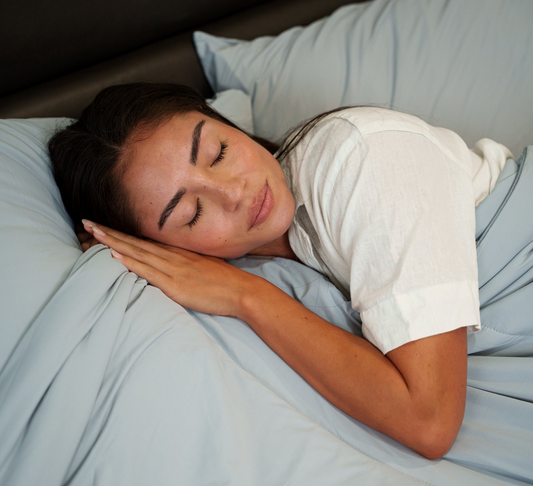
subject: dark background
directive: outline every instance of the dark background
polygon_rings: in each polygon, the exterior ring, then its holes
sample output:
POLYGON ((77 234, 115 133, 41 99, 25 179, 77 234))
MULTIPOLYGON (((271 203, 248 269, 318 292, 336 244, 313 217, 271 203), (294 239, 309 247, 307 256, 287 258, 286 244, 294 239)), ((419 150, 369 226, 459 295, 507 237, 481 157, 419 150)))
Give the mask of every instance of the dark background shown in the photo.
POLYGON ((0 96, 4 96, 129 52, 151 43, 264 2, 265 0, 44 0, 0 0, 0 96))

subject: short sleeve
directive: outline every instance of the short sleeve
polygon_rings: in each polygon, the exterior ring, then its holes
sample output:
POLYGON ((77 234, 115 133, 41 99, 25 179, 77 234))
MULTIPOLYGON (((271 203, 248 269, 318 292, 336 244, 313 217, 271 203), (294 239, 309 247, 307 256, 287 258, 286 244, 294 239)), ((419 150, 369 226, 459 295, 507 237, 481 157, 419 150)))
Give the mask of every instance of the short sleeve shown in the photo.
POLYGON ((303 262, 322 269, 351 299, 352 307, 360 312, 365 337, 385 354, 408 342, 464 327, 472 331, 480 328, 475 235, 475 202, 469 150, 460 138, 448 130, 431 127, 420 120, 392 112, 374 110, 378 114, 355 120, 340 115, 322 121, 299 150, 289 167, 297 208, 295 222, 289 233, 291 244, 303 262))
POLYGON ((384 353, 411 341, 463 327, 475 330, 480 324, 475 241, 475 205, 471 175, 424 134, 399 131, 383 131, 365 136, 368 149, 365 158, 354 165, 350 156, 346 159, 337 179, 337 193, 343 195, 343 218, 330 217, 332 242, 338 249, 350 269, 349 282, 352 306, 360 312, 365 337, 384 353))

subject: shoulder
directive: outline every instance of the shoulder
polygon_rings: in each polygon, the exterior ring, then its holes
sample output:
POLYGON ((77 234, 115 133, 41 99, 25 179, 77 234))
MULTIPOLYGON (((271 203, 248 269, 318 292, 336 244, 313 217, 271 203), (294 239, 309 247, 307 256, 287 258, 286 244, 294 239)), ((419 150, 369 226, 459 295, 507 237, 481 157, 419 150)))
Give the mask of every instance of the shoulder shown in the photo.
POLYGON ((369 135, 385 132, 401 132, 422 135, 429 138, 434 138, 435 128, 416 116, 383 108, 364 106, 342 108, 326 114, 318 116, 318 120, 313 119, 303 126, 297 129, 288 137, 283 146, 290 145, 295 138, 299 141, 295 144, 301 154, 311 147, 314 153, 318 144, 336 145, 340 141, 346 141, 348 136, 350 142, 357 143, 369 135), (301 136, 302 130, 306 135, 301 136))
POLYGON ((336 179, 336 175, 347 159, 351 159, 353 163, 364 157, 366 150, 364 138, 353 121, 350 113, 354 109, 345 109, 326 115, 313 123, 311 128, 304 126, 305 135, 300 137, 298 129, 287 139, 286 144, 291 144, 293 136, 298 140, 281 163, 291 189, 297 200, 308 200, 311 193, 321 189, 326 182, 330 183, 336 179))
POLYGON ((332 132, 342 123, 350 125, 353 131, 357 132, 358 136, 366 145, 368 151, 384 153, 387 158, 402 154, 420 163, 425 163, 429 160, 445 159, 468 175, 469 179, 473 177, 470 151, 462 138, 455 132, 446 128, 431 125, 417 116, 382 108, 368 107, 356 107, 345 109, 326 117, 322 131, 328 131, 326 119, 330 120, 332 132))
POLYGON ((289 151, 289 155, 283 160, 282 164, 291 180, 308 180, 311 174, 334 175, 347 160, 356 165, 364 159, 373 143, 383 143, 374 136, 381 134, 387 138, 391 132, 405 136, 412 134, 435 139, 432 127, 419 118, 414 116, 382 108, 370 107, 351 107, 335 111, 324 116, 314 123, 310 129, 306 130, 305 135, 299 139, 299 130, 295 131, 286 141, 285 145, 292 143, 293 136, 297 140, 294 149, 289 151))
POLYGON ((359 132, 362 136, 389 131, 397 131, 414 133, 426 135, 430 134, 433 128, 419 117, 404 113, 383 108, 366 106, 346 108, 328 115, 323 120, 317 127, 323 128, 329 125, 342 125, 346 124, 351 126, 359 132))

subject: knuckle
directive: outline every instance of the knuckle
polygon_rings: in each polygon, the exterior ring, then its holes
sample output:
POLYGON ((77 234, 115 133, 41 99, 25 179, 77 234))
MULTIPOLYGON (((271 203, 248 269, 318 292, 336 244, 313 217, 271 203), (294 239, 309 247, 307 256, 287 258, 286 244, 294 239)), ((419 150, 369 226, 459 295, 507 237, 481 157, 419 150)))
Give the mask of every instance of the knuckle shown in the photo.
POLYGON ((159 275, 159 272, 155 269, 154 268, 149 266, 146 266, 142 268, 142 277, 146 279, 149 283, 154 283, 159 275))
POLYGON ((135 247, 135 253, 139 258, 143 260, 147 258, 149 254, 149 252, 143 248, 137 247, 135 247))
POLYGON ((153 278, 154 277, 154 273, 152 268, 148 266, 144 266, 137 269, 136 273, 141 274, 141 273, 143 274, 139 276, 141 276, 150 282, 153 278))
POLYGON ((128 234, 124 234, 124 238, 128 243, 133 244, 138 244, 138 243, 140 240, 136 237, 128 234))

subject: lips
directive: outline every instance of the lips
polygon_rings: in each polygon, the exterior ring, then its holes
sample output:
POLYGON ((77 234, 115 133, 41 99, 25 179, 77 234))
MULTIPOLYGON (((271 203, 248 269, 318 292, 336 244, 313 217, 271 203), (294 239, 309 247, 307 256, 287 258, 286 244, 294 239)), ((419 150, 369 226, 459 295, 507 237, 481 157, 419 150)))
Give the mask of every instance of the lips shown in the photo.
POLYGON ((263 223, 269 216, 274 204, 274 196, 267 182, 258 193, 249 209, 248 224, 249 230, 263 223))

